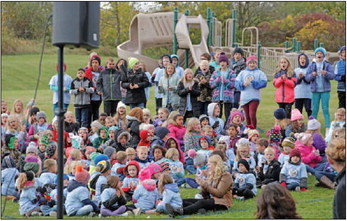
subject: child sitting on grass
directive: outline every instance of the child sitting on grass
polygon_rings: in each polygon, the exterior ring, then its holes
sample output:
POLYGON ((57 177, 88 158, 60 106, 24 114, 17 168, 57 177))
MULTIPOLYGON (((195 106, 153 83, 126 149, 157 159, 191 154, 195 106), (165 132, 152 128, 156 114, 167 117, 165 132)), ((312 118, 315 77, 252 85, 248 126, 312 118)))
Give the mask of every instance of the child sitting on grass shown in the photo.
POLYGON ((307 191, 307 178, 308 178, 305 164, 301 162, 301 157, 300 150, 295 148, 291 150, 290 155, 289 161, 284 164, 281 170, 280 175, 280 181, 281 185, 285 187, 289 190, 302 191, 307 191))
POLYGON ((295 148, 295 139, 291 137, 287 137, 283 140, 282 145, 282 151, 278 158, 279 163, 280 163, 282 167, 286 161, 287 163, 289 159, 289 154, 292 149, 295 148))
POLYGON ((127 201, 131 201, 133 193, 136 188, 137 184, 138 184, 139 180, 138 176, 140 171, 140 167, 138 163, 135 161, 129 161, 126 165, 124 169, 124 175, 125 177, 123 181, 122 189, 125 193, 125 194, 127 201))
POLYGON ((124 192, 122 191, 121 187, 122 183, 117 176, 109 176, 107 179, 107 188, 105 188, 101 195, 101 209, 100 214, 103 216, 115 216, 123 214, 126 210, 126 208, 125 204, 127 203, 124 192))
POLYGON ((138 146, 136 150, 137 154, 137 156, 134 160, 138 162, 139 164, 141 169, 142 169, 149 165, 148 152, 148 148, 144 146, 138 146))
POLYGON ((262 162, 258 175, 261 187, 263 188, 268 184, 274 182, 278 182, 281 169, 281 165, 280 164, 275 158, 275 153, 276 153, 274 149, 270 147, 267 147, 264 151, 266 160, 263 164, 262 162))
POLYGON ((249 172, 250 167, 247 161, 241 158, 238 162, 238 173, 236 176, 233 187, 233 197, 237 199, 243 200, 247 199, 252 198, 256 195, 257 191, 256 186, 256 179, 254 175, 254 174, 249 172))

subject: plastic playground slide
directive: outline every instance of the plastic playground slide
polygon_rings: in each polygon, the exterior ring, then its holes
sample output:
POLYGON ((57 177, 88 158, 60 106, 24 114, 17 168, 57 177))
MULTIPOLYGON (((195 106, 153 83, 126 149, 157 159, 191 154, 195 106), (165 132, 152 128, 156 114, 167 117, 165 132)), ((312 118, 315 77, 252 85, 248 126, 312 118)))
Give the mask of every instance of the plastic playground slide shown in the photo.
MULTIPOLYGON (((121 44, 117 47, 118 55, 121 58, 135 57, 142 61, 146 64, 147 70, 152 73, 158 64, 157 59, 153 59, 142 54, 142 51, 147 48, 157 47, 171 45, 173 44, 174 22, 174 12, 163 12, 161 13, 145 14, 139 13, 132 19, 129 30, 129 40, 121 44)), ((180 49, 190 49, 191 54, 195 65, 198 65, 202 53, 208 52, 207 44, 208 28, 206 21, 202 17, 201 15, 197 16, 187 16, 179 14, 179 19, 175 31, 178 43, 180 49), (191 27, 201 27, 201 42, 197 45, 193 45, 189 36, 188 24, 191 27)))

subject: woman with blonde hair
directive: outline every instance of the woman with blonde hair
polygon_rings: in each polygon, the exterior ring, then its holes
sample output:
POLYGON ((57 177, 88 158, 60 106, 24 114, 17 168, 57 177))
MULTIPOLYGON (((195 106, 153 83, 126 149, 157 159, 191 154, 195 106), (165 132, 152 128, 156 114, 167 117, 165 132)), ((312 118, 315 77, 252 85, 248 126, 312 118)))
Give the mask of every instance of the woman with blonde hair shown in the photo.
POLYGON ((200 88, 199 83, 197 80, 193 79, 194 75, 192 70, 188 68, 184 71, 184 74, 180 82, 179 82, 177 90, 178 90, 178 95, 180 96, 179 109, 180 113, 184 116, 184 122, 185 122, 187 118, 194 117, 199 117, 200 115, 201 104, 198 100, 198 98, 200 94, 200 88))
POLYGON ((346 170, 346 145, 344 139, 333 139, 328 146, 325 151, 327 156, 328 161, 333 168, 338 172, 336 179, 337 185, 333 203, 333 219, 346 219, 346 170))
POLYGON ((219 155, 212 155, 208 160, 208 170, 207 181, 197 178, 197 182, 200 184, 202 192, 203 199, 183 199, 183 208, 173 208, 170 204, 166 204, 166 209, 170 216, 186 215, 193 214, 199 211, 204 210, 227 210, 231 207, 232 203, 232 194, 231 189, 233 182, 231 175, 227 170, 222 159, 219 155))

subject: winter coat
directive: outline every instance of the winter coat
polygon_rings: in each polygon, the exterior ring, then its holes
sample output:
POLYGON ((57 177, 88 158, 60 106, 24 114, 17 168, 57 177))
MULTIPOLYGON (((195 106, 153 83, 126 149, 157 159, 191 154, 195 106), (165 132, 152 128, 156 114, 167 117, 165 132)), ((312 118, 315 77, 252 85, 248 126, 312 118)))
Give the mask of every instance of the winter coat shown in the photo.
POLYGON ((146 101, 145 91, 144 89, 149 86, 149 82, 147 77, 145 73, 140 70, 142 69, 138 69, 134 74, 133 70, 122 71, 121 82, 122 80, 121 86, 125 89, 127 89, 126 98, 125 102, 128 106, 130 104, 134 104, 145 103, 146 101), (130 89, 130 84, 138 84, 139 88, 134 89, 130 89))
POLYGON ((224 172, 219 179, 208 182, 203 183, 201 187, 202 189, 202 194, 204 198, 207 197, 211 196, 215 200, 215 204, 222 205, 226 206, 226 207, 230 208, 232 204, 232 193, 231 189, 233 184, 233 180, 231 174, 228 172, 224 172))
POLYGON ((140 137, 139 134, 140 132, 139 127, 141 123, 137 118, 127 115, 126 117, 128 121, 128 123, 127 127, 131 136, 129 143, 130 147, 133 147, 135 150, 137 145, 140 141, 140 137))
POLYGON ((270 164, 266 161, 267 162, 263 163, 258 174, 258 176, 262 182, 262 184, 267 184, 272 182, 279 181, 279 176, 281 171, 281 167, 280 163, 276 160, 275 159, 271 161, 270 164))
POLYGON ((184 137, 185 154, 187 154, 190 149, 199 150, 200 148, 199 140, 201 136, 204 136, 199 132, 192 131, 192 132, 188 134, 186 133, 184 137))
POLYGON ((334 79, 337 81, 338 81, 337 90, 337 91, 341 91, 345 92, 346 90, 346 61, 341 59, 341 60, 337 62, 335 70, 335 74, 336 74, 334 79))
POLYGON ((209 82, 210 86, 213 90, 212 95, 212 102, 217 102, 221 101, 225 103, 233 103, 234 101, 234 87, 236 75, 232 70, 228 69, 228 74, 226 79, 223 77, 220 69, 217 69, 212 75, 209 82), (219 96, 221 95, 221 91, 223 91, 223 97, 219 96))
POLYGON ((184 87, 184 85, 182 81, 180 81, 177 89, 179 97, 180 97, 179 102, 179 112, 183 115, 185 115, 186 110, 187 112, 188 100, 188 96, 190 93, 190 100, 193 113, 193 116, 198 118, 200 115, 201 104, 200 103, 198 100, 198 98, 200 94, 200 90, 199 83, 196 81, 195 80, 191 91, 189 91, 188 87, 184 87))
POLYGON ((230 63, 230 67, 235 73, 237 76, 242 70, 246 69, 246 63, 244 58, 239 59, 241 60, 236 61, 233 59, 228 63, 230 63))
POLYGON ((301 68, 299 67, 295 69, 294 72, 297 78, 297 83, 294 89, 295 99, 310 99, 312 98, 312 94, 310 86, 310 82, 306 81, 305 77, 308 69, 307 67, 305 68, 301 68), (304 76, 301 79, 299 76, 300 73, 303 73, 304 76))
POLYGON ((108 69, 108 68, 101 72, 96 84, 97 86, 97 92, 102 92, 103 101, 104 100, 121 100, 120 82, 121 80, 121 73, 115 69, 108 69))
POLYGON ((46 184, 51 184, 55 183, 55 180, 57 176, 57 174, 49 172, 45 172, 41 174, 39 179, 40 181, 41 186, 40 184, 41 188, 42 187, 46 184))
POLYGON ((18 176, 19 172, 16 168, 6 168, 1 171, 1 195, 6 196, 16 196, 17 193, 15 185, 15 178, 18 176))
POLYGON ((79 134, 78 133, 78 129, 79 131, 80 126, 78 122, 74 123, 69 123, 65 121, 64 122, 64 130, 69 133, 79 134))
POLYGON ((206 79, 206 83, 202 84, 202 83, 199 83, 200 89, 200 94, 198 98, 198 101, 203 102, 211 102, 212 98, 212 90, 209 83, 210 79, 212 75, 213 71, 211 72, 210 70, 208 71, 204 74, 199 68, 195 73, 194 77, 198 79, 199 81, 200 82, 200 79, 204 78, 206 79))
POLYGON ((248 189, 252 191, 255 196, 257 192, 256 183, 256 179, 253 173, 246 172, 248 173, 238 173, 236 176, 234 183, 234 187, 237 189, 248 189))
POLYGON ((95 93, 94 92, 94 88, 92 82, 92 81, 85 77, 83 80, 81 80, 77 78, 72 81, 71 85, 70 94, 74 94, 75 95, 74 102, 74 107, 77 108, 84 108, 88 107, 91 101, 91 94, 95 93), (82 87, 86 90, 84 92, 80 92, 78 88, 82 87))
POLYGON ((171 137, 170 134, 166 142, 165 143, 164 147, 167 147, 168 146, 167 143, 170 139, 173 139, 176 143, 177 148, 179 152, 179 157, 180 163, 181 161, 184 165, 185 159, 184 154, 181 148, 180 148, 181 146, 178 140, 174 137, 171 137))
POLYGON ((121 129, 117 130, 116 134, 117 140, 115 144, 111 146, 115 147, 116 151, 116 152, 121 151, 125 151, 127 147, 127 145, 131 138, 131 136, 129 132, 121 129), (126 144, 123 146, 122 144, 121 146, 120 139, 122 136, 126 136, 127 138, 127 144, 126 144))
POLYGON ((242 106, 254 100, 260 101, 261 97, 260 96, 260 89, 265 88, 267 84, 267 78, 265 74, 260 69, 256 68, 251 70, 247 68, 245 70, 241 71, 239 75, 236 77, 235 82, 235 88, 241 91, 240 102, 240 106, 242 106), (247 78, 252 78, 251 84, 248 87, 244 86, 244 82, 245 82, 247 78))
POLYGON ((76 181, 77 180, 73 180, 69 182, 67 189, 68 193, 65 202, 65 209, 68 216, 75 214, 78 210, 84 206, 83 200, 89 199, 89 191, 86 185, 83 184, 76 181))
POLYGON ((172 137, 176 138, 179 142, 180 146, 184 145, 184 135, 186 131, 186 129, 183 125, 182 127, 172 124, 168 124, 167 128, 168 128, 169 132, 170 130, 169 136, 172 137))
POLYGON ((133 199, 137 202, 134 204, 136 207, 137 208, 141 208, 142 212, 143 211, 149 210, 155 208, 155 203, 159 198, 158 189, 157 191, 156 185, 154 180, 151 181, 154 181, 153 184, 144 184, 142 183, 137 186, 135 192, 134 190, 133 199))
MULTIPOLYGON (((334 71, 332 66, 329 62, 324 60, 323 63, 323 70, 327 71, 327 72, 324 77, 323 75, 322 77, 323 83, 322 81, 323 88, 323 92, 329 92, 331 91, 331 87, 330 80, 333 80, 335 77, 334 71)), ((316 62, 314 61, 309 65, 305 79, 308 82, 310 82, 311 90, 311 92, 318 92, 317 80, 317 76, 313 76, 312 72, 317 72, 317 69, 316 62)))
POLYGON ((116 195, 116 189, 114 188, 110 188, 111 187, 104 189, 104 190, 101 195, 101 209, 108 209, 112 211, 116 210, 117 209, 121 206, 126 204, 127 202, 124 196, 121 195, 119 196, 116 195))
POLYGON ((168 184, 164 185, 164 190, 162 194, 163 198, 161 202, 156 206, 156 211, 160 212, 164 212, 166 211, 165 206, 165 204, 169 204, 174 208, 181 208, 183 205, 183 201, 182 201, 179 189, 176 183, 170 183, 172 184, 168 184))
POLYGON ((34 141, 37 145, 38 140, 36 139, 35 139, 34 135, 38 134, 39 132, 43 132, 45 130, 52 130, 52 125, 50 124, 45 123, 41 125, 37 124, 39 123, 35 123, 31 125, 28 132, 26 140, 28 144, 30 141, 34 141))
POLYGON ((315 156, 315 155, 312 151, 316 150, 316 148, 312 146, 307 146, 303 144, 298 140, 295 143, 295 148, 299 149, 301 154, 301 159, 303 163, 311 167, 314 167, 321 162, 322 159, 321 156, 315 156))
POLYGON ((31 185, 26 187, 21 191, 19 202, 19 209, 20 215, 24 215, 28 212, 38 207, 39 205, 38 198, 38 194, 36 190, 36 187, 38 187, 34 184, 31 185))
POLYGON ((286 72, 288 71, 284 70, 281 70, 275 74, 273 81, 273 85, 276 87, 275 98, 276 102, 279 103, 292 103, 295 101, 294 92, 294 88, 296 84, 297 81, 295 73, 292 77, 288 77, 286 72), (282 79, 281 75, 286 75, 286 79, 282 79))
POLYGON ((224 126, 224 122, 221 118, 215 117, 213 116, 214 110, 217 104, 218 103, 211 103, 208 107, 209 124, 210 124, 216 133, 217 135, 217 139, 219 139, 219 138, 222 134, 224 126))
POLYGON ((184 172, 183 163, 179 161, 175 161, 168 159, 167 162, 169 163, 170 169, 170 174, 173 179, 176 180, 180 178, 183 178, 184 176, 184 172))
POLYGON ((336 219, 346 219, 346 167, 341 171, 340 171, 336 178, 337 184, 336 192, 335 192, 333 204, 333 218, 336 219))
POLYGON ((177 90, 180 79, 177 73, 172 74, 169 78, 164 74, 159 81, 159 85, 158 83, 159 89, 159 93, 163 94, 162 102, 162 106, 167 108, 170 103, 173 109, 173 110, 177 110, 179 106, 180 99, 178 94, 178 90, 177 90), (171 92, 170 90, 169 92, 168 88, 172 88, 171 92))
POLYGON ((286 162, 283 166, 280 173, 280 183, 284 182, 287 184, 292 183, 296 183, 300 185, 300 187, 308 188, 307 187, 307 173, 305 164, 300 161, 299 162, 298 164, 294 164, 290 162, 286 162))

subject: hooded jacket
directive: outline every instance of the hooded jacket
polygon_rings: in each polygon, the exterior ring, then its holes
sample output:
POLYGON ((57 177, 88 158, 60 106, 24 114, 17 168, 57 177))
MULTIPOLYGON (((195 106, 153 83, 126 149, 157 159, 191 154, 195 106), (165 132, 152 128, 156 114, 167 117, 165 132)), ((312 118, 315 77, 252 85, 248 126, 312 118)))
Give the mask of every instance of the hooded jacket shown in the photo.
POLYGON ((110 146, 113 146, 116 150, 116 152, 121 151, 125 151, 127 147, 127 144, 131 145, 129 143, 131 136, 129 132, 124 130, 120 130, 122 129, 116 131, 116 133, 117 141, 112 145, 110 146), (120 138, 123 136, 126 136, 127 140, 127 143, 124 145, 123 146, 120 142, 120 138))
POLYGON ((342 59, 341 59, 337 62, 335 70, 335 74, 336 74, 334 79, 337 81, 338 81, 337 90, 338 91, 346 92, 346 61, 342 59))
POLYGON ((19 201, 19 209, 20 215, 24 215, 31 210, 32 210, 38 207, 39 205, 39 203, 37 199, 38 196, 37 195, 36 187, 37 187, 35 183, 25 187, 21 192, 19 201))
POLYGON ((275 95, 275 99, 277 103, 291 103, 295 101, 294 94, 294 88, 296 85, 297 81, 295 73, 294 73, 292 77, 288 77, 287 75, 287 71, 285 70, 281 70, 275 74, 273 81, 273 85, 275 86, 276 90, 275 95), (281 75, 286 75, 286 79, 282 79, 281 75))
POLYGON ((178 85, 177 89, 179 97, 179 110, 182 115, 185 115, 186 111, 187 111, 189 99, 188 97, 190 97, 191 111, 193 111, 193 116, 198 118, 200 115, 201 104, 198 100, 198 98, 200 94, 200 89, 199 84, 198 82, 194 80, 194 81, 191 92, 187 87, 186 88, 181 80, 178 84, 178 85))
POLYGON ((224 122, 221 118, 217 117, 214 117, 213 114, 215 107, 218 104, 216 103, 211 103, 210 105, 209 103, 208 110, 209 122, 212 127, 213 127, 217 135, 217 140, 222 134, 222 133, 224 126, 224 122))
POLYGON ((138 175, 140 171, 140 167, 138 163, 135 161, 132 161, 128 162, 124 169, 123 173, 125 177, 123 181, 122 191, 123 190, 125 192, 133 192, 133 191, 136 187, 139 181, 138 175), (136 177, 131 177, 128 173, 128 167, 131 165, 135 165, 138 171, 138 172, 136 177), (131 188, 131 183, 134 188, 131 188))
POLYGON ((127 89, 125 102, 127 105, 131 104, 135 104, 144 103, 146 102, 145 90, 144 89, 149 86, 149 81, 145 73, 140 69, 138 69, 134 74, 133 70, 126 70, 126 69, 123 65, 120 67, 123 67, 121 79, 122 82, 121 85, 124 89, 127 89), (135 89, 130 89, 130 84, 136 84, 140 87, 135 89))
POLYGON ((153 209, 155 206, 156 201, 159 199, 159 195, 158 191, 156 187, 156 181, 152 179, 146 179, 148 180, 141 181, 134 192, 133 197, 134 204, 136 208, 141 208, 142 211, 153 209))
POLYGON ((106 127, 104 126, 100 128, 97 133, 98 135, 98 137, 94 139, 92 143, 93 143, 93 147, 95 148, 99 148, 99 146, 105 143, 108 139, 108 131, 106 127), (101 138, 100 136, 100 132, 101 130, 105 130, 106 132, 106 138, 101 138))
POLYGON ((15 178, 18 176, 19 172, 16 168, 6 168, 2 170, 1 171, 1 195, 6 196, 16 196, 17 193, 15 183, 15 178))
POLYGON ((144 146, 149 147, 150 145, 150 141, 147 141, 147 138, 151 136, 151 132, 150 132, 147 130, 143 130, 139 133, 141 134, 139 135, 141 140, 140 141, 137 146, 144 146))
POLYGON ((184 145, 184 135, 186 131, 186 128, 184 126, 180 126, 172 124, 168 124, 168 126, 167 127, 169 131, 170 131, 169 136, 172 137, 176 138, 179 142, 180 146, 184 145))
POLYGON ((303 163, 311 167, 314 167, 321 162, 322 159, 321 156, 314 156, 316 155, 312 152, 317 149, 313 146, 309 146, 302 144, 298 139, 295 143, 295 148, 298 148, 300 151, 301 155, 301 159, 303 163))
POLYGON ((156 210, 156 211, 160 212, 164 212, 166 211, 165 206, 167 203, 171 205, 172 207, 176 208, 180 208, 184 205, 183 204, 179 190, 179 189, 176 183, 170 183, 172 184, 167 184, 164 186, 164 190, 162 195, 163 197, 162 201, 157 205, 156 210))
MULTIPOLYGON (((323 61, 323 70, 326 70, 327 72, 322 78, 323 92, 329 92, 331 91, 331 87, 330 80, 333 80, 335 77, 334 71, 332 66, 328 61, 324 60, 323 61)), ((318 92, 317 76, 313 76, 313 74, 312 73, 317 71, 317 66, 315 61, 313 61, 308 67, 307 74, 306 72, 305 80, 308 82, 310 82, 311 92, 318 92)))
POLYGON ((139 133, 140 133, 139 127, 141 123, 136 117, 131 116, 127 115, 126 117, 128 121, 128 123, 127 127, 129 130, 131 137, 129 143, 129 145, 135 149, 136 149, 136 147, 140 141, 139 133))
POLYGON ((180 149, 180 144, 176 138, 174 137, 172 137, 170 136, 165 143, 165 147, 167 147, 168 144, 167 144, 170 139, 172 139, 176 142, 177 148, 177 149, 179 152, 179 157, 180 163, 181 161, 184 165, 184 154, 181 148, 180 149))
POLYGON ((174 73, 178 74, 178 75, 181 79, 184 73, 184 69, 180 66, 180 62, 179 58, 176 54, 172 54, 171 56, 171 60, 172 58, 176 58, 177 60, 177 65, 175 67, 176 72, 174 73))
POLYGON ((198 97, 198 101, 203 102, 211 102, 212 98, 212 90, 209 82, 213 72, 215 71, 208 70, 205 75, 200 68, 200 66, 196 71, 194 75, 194 77, 198 79, 199 81, 203 78, 207 79, 205 84, 199 83, 200 89, 200 96, 198 97))
POLYGON ((295 74, 297 78, 297 83, 294 89, 295 99, 311 99, 312 95, 311 89, 310 86, 310 82, 306 81, 305 77, 307 72, 309 63, 309 59, 307 55, 303 53, 302 53, 298 55, 298 61, 299 67, 297 67, 294 71, 295 74), (301 66, 299 60, 300 56, 301 56, 304 55, 306 59, 306 62, 304 66, 301 66), (301 79, 299 76, 300 73, 303 73, 303 77, 301 79))
POLYGON ((120 82, 121 80, 121 73, 116 70, 117 69, 112 69, 106 68, 105 70, 101 72, 99 77, 96 83, 97 88, 97 92, 102 92, 103 101, 104 100, 121 100, 120 82))
POLYGON ((234 101, 234 90, 236 74, 231 70, 229 69, 227 70, 228 74, 226 78, 222 77, 221 69, 217 69, 212 75, 209 82, 210 86, 213 91, 212 92, 212 102, 217 102, 221 101, 225 103, 233 103, 234 101), (223 94, 223 97, 220 96, 222 90, 223 94))

